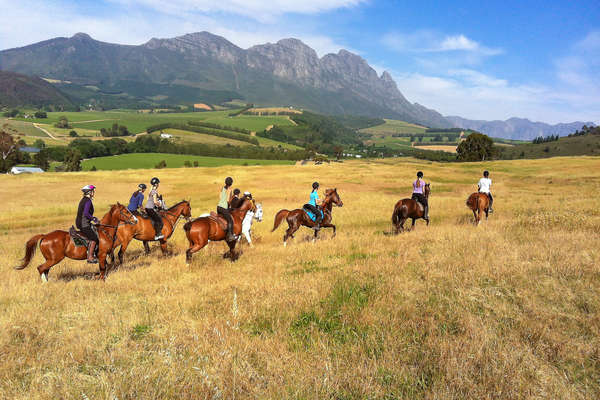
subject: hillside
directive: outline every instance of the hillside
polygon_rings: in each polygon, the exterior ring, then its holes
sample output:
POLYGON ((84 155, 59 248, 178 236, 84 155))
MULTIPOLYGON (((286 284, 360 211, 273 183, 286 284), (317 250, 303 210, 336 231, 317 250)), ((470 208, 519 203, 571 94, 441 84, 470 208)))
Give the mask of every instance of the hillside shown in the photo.
POLYGON ((491 137, 508 139, 523 140, 532 140, 537 137, 544 137, 556 135, 565 136, 580 129, 585 125, 589 126, 593 126, 594 122, 581 122, 563 123, 552 125, 540 122, 533 122, 527 119, 519 118, 511 118, 505 121, 498 121, 470 120, 455 116, 447 116, 446 118, 456 127, 467 129, 472 129, 483 133, 491 137))
POLYGON ((265 105, 291 105, 329 114, 349 114, 394 118, 435 127, 450 127, 450 123, 438 113, 406 100, 389 74, 385 71, 380 77, 361 57, 344 50, 318 58, 315 51, 297 39, 283 39, 274 44, 269 43, 244 50, 221 37, 205 32, 200 32, 169 39, 153 39, 140 46, 120 45, 97 41, 82 32, 69 38, 56 38, 19 48, 0 51, 0 68, 62 81, 61 89, 81 100, 100 102, 157 101, 171 104, 186 101, 213 103, 241 98, 248 102, 265 105))
POLYGON ((71 101, 65 94, 60 92, 57 88, 40 78, 33 76, 28 76, 12 72, 4 71, 0 71, 0 108, 5 107, 20 107, 24 106, 41 107, 47 105, 52 105, 70 107, 74 106, 71 101))
POLYGON ((600 399, 599 343, 600 279, 599 157, 452 164, 403 159, 352 161, 316 166, 233 166, 154 170, 106 171, 20 176, 0 175, 0 204, 11 204, 19 192, 18 207, 0 207, 1 242, 0 319, 0 398, 5 399, 434 399, 465 400, 496 399, 600 399), (157 244, 151 243, 152 253, 144 256, 142 243, 134 240, 126 252, 124 265, 111 269, 105 282, 93 280, 98 266, 67 259, 50 270, 48 284, 42 286, 36 267, 44 261, 39 250, 28 268, 19 272, 12 269, 23 256, 25 243, 34 235, 72 226, 81 194, 78 188, 91 182, 98 188, 94 201, 97 216, 117 201, 126 203, 139 182, 148 182, 153 175, 161 178, 160 190, 169 206, 182 199, 190 200, 194 218, 215 208, 223 178, 230 176, 242 191, 249 190, 264 208, 264 222, 254 222, 254 248, 244 245, 240 259, 235 264, 222 258, 226 245, 214 242, 195 254, 189 268, 184 261, 188 244, 181 222, 168 243, 172 256, 163 257, 157 244), (324 230, 316 244, 305 240, 313 231, 303 227, 285 249, 281 243, 285 226, 272 233, 274 215, 279 209, 300 207, 307 201, 311 183, 317 178, 323 190, 335 186, 345 206, 332 209, 338 236, 324 230), (418 220, 415 232, 388 237, 393 206, 398 199, 410 197, 412 180, 419 169, 432 185, 430 226, 418 220), (476 229, 471 223, 472 215, 464 204, 484 169, 492 171, 496 212, 476 229))
POLYGON ((530 159, 555 157, 560 156, 578 156, 587 155, 596 156, 600 155, 600 134, 595 135, 589 134, 583 136, 563 137, 556 141, 547 142, 538 144, 530 143, 519 144, 512 146, 505 146, 499 147, 501 159, 509 159, 526 158, 530 159))

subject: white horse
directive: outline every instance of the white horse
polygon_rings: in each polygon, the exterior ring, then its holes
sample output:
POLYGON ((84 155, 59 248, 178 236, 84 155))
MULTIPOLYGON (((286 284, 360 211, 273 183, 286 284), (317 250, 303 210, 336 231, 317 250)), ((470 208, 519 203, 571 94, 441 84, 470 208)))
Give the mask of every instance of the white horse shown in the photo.
MULTIPOLYGON (((248 210, 242 222, 242 233, 246 239, 251 248, 252 247, 251 232, 251 227, 254 220, 262 222, 263 213, 262 204, 257 202, 256 207, 256 212, 251 211, 253 210, 248 210)), ((206 217, 210 216, 210 213, 204 213, 198 217, 206 217)), ((241 234, 238 238, 238 241, 241 241, 242 237, 241 234)))

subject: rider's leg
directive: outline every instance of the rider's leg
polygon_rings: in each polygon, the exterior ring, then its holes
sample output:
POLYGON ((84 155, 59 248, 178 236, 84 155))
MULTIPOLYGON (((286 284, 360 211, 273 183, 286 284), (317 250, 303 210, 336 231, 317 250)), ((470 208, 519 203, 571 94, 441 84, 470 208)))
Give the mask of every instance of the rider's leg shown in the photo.
POLYGON ((227 226, 226 241, 233 241, 237 239, 233 233, 233 226, 234 224, 233 219, 228 209, 221 207, 217 207, 217 210, 218 214, 223 216, 227 221, 227 226))
POLYGON ((159 240, 165 237, 162 234, 162 230, 163 224, 162 219, 158 213, 153 209, 150 208, 146 208, 146 211, 152 220, 154 228, 155 228, 155 236, 154 240, 159 240))
POLYGON ((87 253, 87 263, 98 263, 98 259, 96 258, 95 253, 98 243, 98 237, 94 230, 90 227, 85 227, 81 230, 89 240, 88 244, 87 253))
POLYGON ((488 195, 489 199, 489 212, 492 213, 493 211, 492 207, 493 201, 493 197, 490 191, 487 195, 488 195))
POLYGON ((315 224, 314 228, 315 230, 319 230, 320 229, 321 217, 321 213, 317 206, 311 205, 310 204, 312 213, 315 215, 315 224))

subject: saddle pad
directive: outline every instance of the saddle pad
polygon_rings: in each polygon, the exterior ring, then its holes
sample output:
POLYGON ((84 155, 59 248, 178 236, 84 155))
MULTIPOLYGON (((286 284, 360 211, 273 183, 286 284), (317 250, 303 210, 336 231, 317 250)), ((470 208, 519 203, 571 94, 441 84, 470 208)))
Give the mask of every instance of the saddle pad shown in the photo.
MULTIPOLYGON (((313 222, 316 220, 315 214, 309 210, 304 208, 303 210, 304 210, 309 217, 313 222)), ((321 219, 324 219, 324 215, 322 210, 319 209, 319 211, 321 214, 321 219)))
POLYGON ((76 230, 74 226, 70 226, 69 233, 76 247, 88 247, 88 239, 80 232, 76 230))

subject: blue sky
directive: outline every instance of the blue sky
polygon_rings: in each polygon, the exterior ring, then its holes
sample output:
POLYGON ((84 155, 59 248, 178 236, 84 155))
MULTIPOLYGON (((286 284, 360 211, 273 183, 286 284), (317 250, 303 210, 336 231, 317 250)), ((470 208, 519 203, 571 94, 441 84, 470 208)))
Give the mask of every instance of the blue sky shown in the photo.
POLYGON ((0 49, 17 47, 58 36, 70 36, 77 32, 86 32, 98 40, 126 44, 141 44, 153 37, 172 37, 192 32, 207 31, 223 36, 242 48, 290 37, 299 38, 315 49, 320 56, 344 48, 361 55, 378 72, 389 71, 407 99, 435 109, 445 115, 457 115, 472 119, 506 119, 514 116, 552 123, 580 120, 600 123, 600 5, 597 1, 445 1, 311 0, 292 1, 276 0, 83 0, 79 1, 51 0, 12 1, 0 0, 4 23, 0 25, 0 49))

